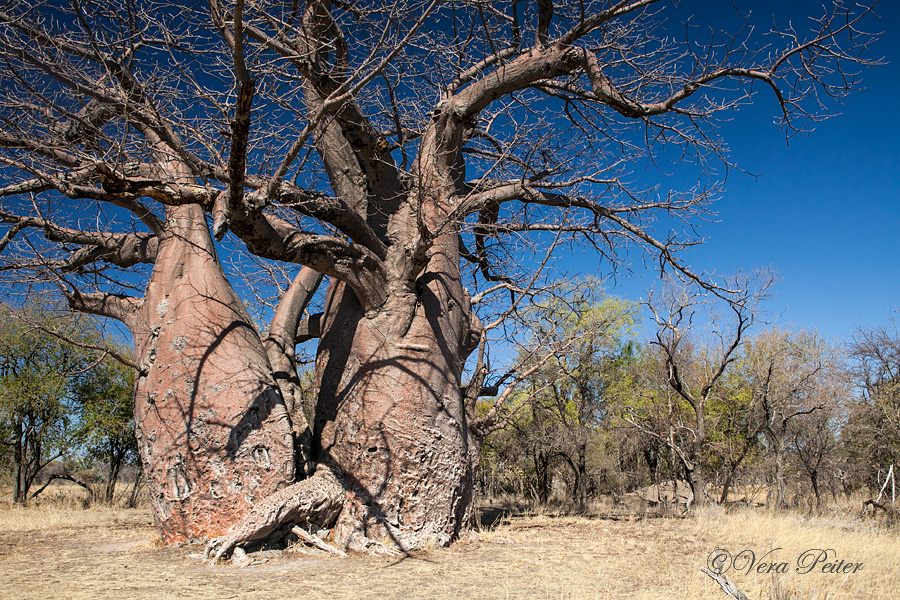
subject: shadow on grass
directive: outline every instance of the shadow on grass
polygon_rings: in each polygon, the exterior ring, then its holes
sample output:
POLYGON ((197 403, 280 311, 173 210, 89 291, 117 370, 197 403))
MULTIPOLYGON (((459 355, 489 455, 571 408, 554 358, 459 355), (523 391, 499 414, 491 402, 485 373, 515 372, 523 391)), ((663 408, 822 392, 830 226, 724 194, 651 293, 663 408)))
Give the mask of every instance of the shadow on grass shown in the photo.
POLYGON ((484 530, 489 530, 499 525, 511 516, 524 514, 528 512, 518 507, 500 506, 491 506, 478 507, 477 521, 479 529, 484 530))

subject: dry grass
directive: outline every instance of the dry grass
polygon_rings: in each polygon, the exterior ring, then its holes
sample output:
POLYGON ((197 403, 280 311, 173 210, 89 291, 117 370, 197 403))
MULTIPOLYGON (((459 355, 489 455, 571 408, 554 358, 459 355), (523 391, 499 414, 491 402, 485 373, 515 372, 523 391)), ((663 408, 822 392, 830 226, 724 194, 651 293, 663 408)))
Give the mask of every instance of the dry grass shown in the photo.
POLYGON ((733 569, 728 573, 732 580, 751 598, 851 599, 896 597, 900 579, 900 532, 872 521, 865 522, 837 519, 833 516, 807 517, 792 512, 776 513, 748 510, 727 514, 714 508, 701 512, 695 521, 698 536, 720 540, 718 545, 735 555, 742 550, 753 550, 757 562, 787 563, 787 573, 775 576, 762 574, 746 566, 740 573, 733 569), (797 571, 804 553, 810 550, 830 550, 825 561, 805 573, 797 571), (855 573, 831 573, 825 565, 842 561, 863 564, 855 573), (770 552, 769 557, 762 560, 762 555, 770 552), (779 590, 781 595, 772 593, 779 590))
POLYGON ((101 506, 95 506, 90 509, 76 508, 49 504, 47 505, 0 509, 0 535, 13 532, 50 531, 60 529, 66 529, 91 527, 104 528, 116 528, 121 522, 132 520, 136 514, 147 514, 146 510, 129 510, 121 508, 101 506))
POLYGON ((322 598, 349 599, 386 598, 423 599, 450 598, 591 600, 598 599, 727 599, 717 585, 699 571, 714 549, 751 550, 759 556, 777 547, 776 560, 789 562, 790 572, 773 581, 772 575, 730 571, 729 575, 751 600, 887 599, 896 597, 900 582, 900 531, 832 515, 810 518, 795 513, 775 514, 750 509, 728 512, 715 508, 701 510, 689 518, 618 518, 556 517, 544 515, 507 517, 479 535, 479 540, 459 543, 447 549, 416 553, 398 560, 289 555, 242 569, 229 564, 210 567, 191 557, 202 550, 197 546, 161 548, 146 511, 99 509, 84 511, 45 506, 0 511, 0 597, 47 600, 53 598, 322 598), (818 572, 801 575, 794 572, 798 556, 810 548, 832 548, 840 559, 864 564, 858 573, 835 575, 818 572))
MULTIPOLYGON (((118 506, 125 506, 130 499, 132 483, 123 482, 117 486, 116 500, 110 506, 102 498, 105 492, 105 484, 101 483, 91 484, 94 495, 93 499, 84 488, 74 483, 63 480, 57 480, 52 482, 42 491, 38 497, 27 501, 30 508, 38 507, 45 510, 59 509, 74 511, 83 511, 88 508, 110 508, 118 506)), ((18 508, 12 502, 12 487, 8 485, 0 485, 0 514, 5 510, 18 508)), ((137 508, 147 508, 149 504, 145 485, 141 482, 134 499, 137 508)), ((29 493, 37 491, 41 486, 34 485, 29 493)))

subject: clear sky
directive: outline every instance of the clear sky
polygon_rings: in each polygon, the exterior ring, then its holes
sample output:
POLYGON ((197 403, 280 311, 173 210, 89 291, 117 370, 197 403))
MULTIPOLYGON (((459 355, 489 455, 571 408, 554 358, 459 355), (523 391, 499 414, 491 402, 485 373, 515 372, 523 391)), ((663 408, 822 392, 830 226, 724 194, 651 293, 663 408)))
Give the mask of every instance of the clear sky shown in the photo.
MULTIPOLYGON (((882 323, 900 303, 900 112, 892 105, 900 96, 900 1, 883 0, 876 11, 882 17, 873 27, 884 32, 870 56, 885 58, 890 64, 867 69, 862 75, 862 88, 834 109, 842 114, 815 126, 815 132, 786 139, 782 130, 772 123, 778 107, 771 96, 759 94, 755 105, 742 109, 723 130, 734 160, 743 169, 758 177, 735 171, 728 174, 725 195, 714 205, 719 220, 700 229, 707 242, 681 255, 696 270, 726 274, 771 265, 780 279, 768 308, 782 327, 815 329, 824 336, 846 341, 857 327, 882 323)), ((656 282, 655 273, 644 273, 637 269, 634 277, 620 277, 607 291, 634 300, 645 298, 647 289, 656 282)), ((822 2, 801 1, 780 4, 797 13, 819 14, 822 2)), ((770 2, 759 2, 761 11, 770 2)))

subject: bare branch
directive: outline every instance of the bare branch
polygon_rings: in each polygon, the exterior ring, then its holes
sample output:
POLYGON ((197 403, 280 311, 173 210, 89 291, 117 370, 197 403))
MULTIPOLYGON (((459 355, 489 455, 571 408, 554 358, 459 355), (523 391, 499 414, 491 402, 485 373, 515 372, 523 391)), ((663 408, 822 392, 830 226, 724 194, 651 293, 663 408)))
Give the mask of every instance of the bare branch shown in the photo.
POLYGON ((70 308, 77 311, 116 319, 130 326, 134 323, 135 312, 142 306, 142 300, 137 298, 98 292, 82 292, 74 288, 63 291, 68 301, 70 308))

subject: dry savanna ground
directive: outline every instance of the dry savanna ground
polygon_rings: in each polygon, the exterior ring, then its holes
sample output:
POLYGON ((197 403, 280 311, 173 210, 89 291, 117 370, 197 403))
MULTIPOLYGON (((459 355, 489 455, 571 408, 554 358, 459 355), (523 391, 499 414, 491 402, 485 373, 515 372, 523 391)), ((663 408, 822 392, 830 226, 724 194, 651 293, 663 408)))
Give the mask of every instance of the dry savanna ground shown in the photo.
POLYGON ((749 569, 747 552, 727 574, 751 600, 777 598, 850 600, 898 598, 900 587, 900 529, 857 519, 849 512, 844 516, 805 517, 794 513, 774 514, 746 509, 728 512, 716 508, 698 511, 690 517, 642 518, 635 516, 506 516, 478 534, 478 539, 400 558, 334 557, 317 554, 288 553, 256 555, 257 563, 242 568, 230 563, 208 566, 196 557, 200 546, 162 547, 146 510, 67 507, 64 503, 44 502, 40 507, 0 508, 0 598, 35 599, 141 598, 168 599, 282 598, 519 599, 728 599, 718 586, 700 571, 715 548, 727 549, 734 556, 745 550, 754 552, 756 564, 749 569), (797 561, 807 550, 832 550, 810 573, 797 574, 797 561), (787 564, 779 574, 755 572, 760 563, 787 564), (846 572, 829 573, 840 560, 863 566, 846 572))

